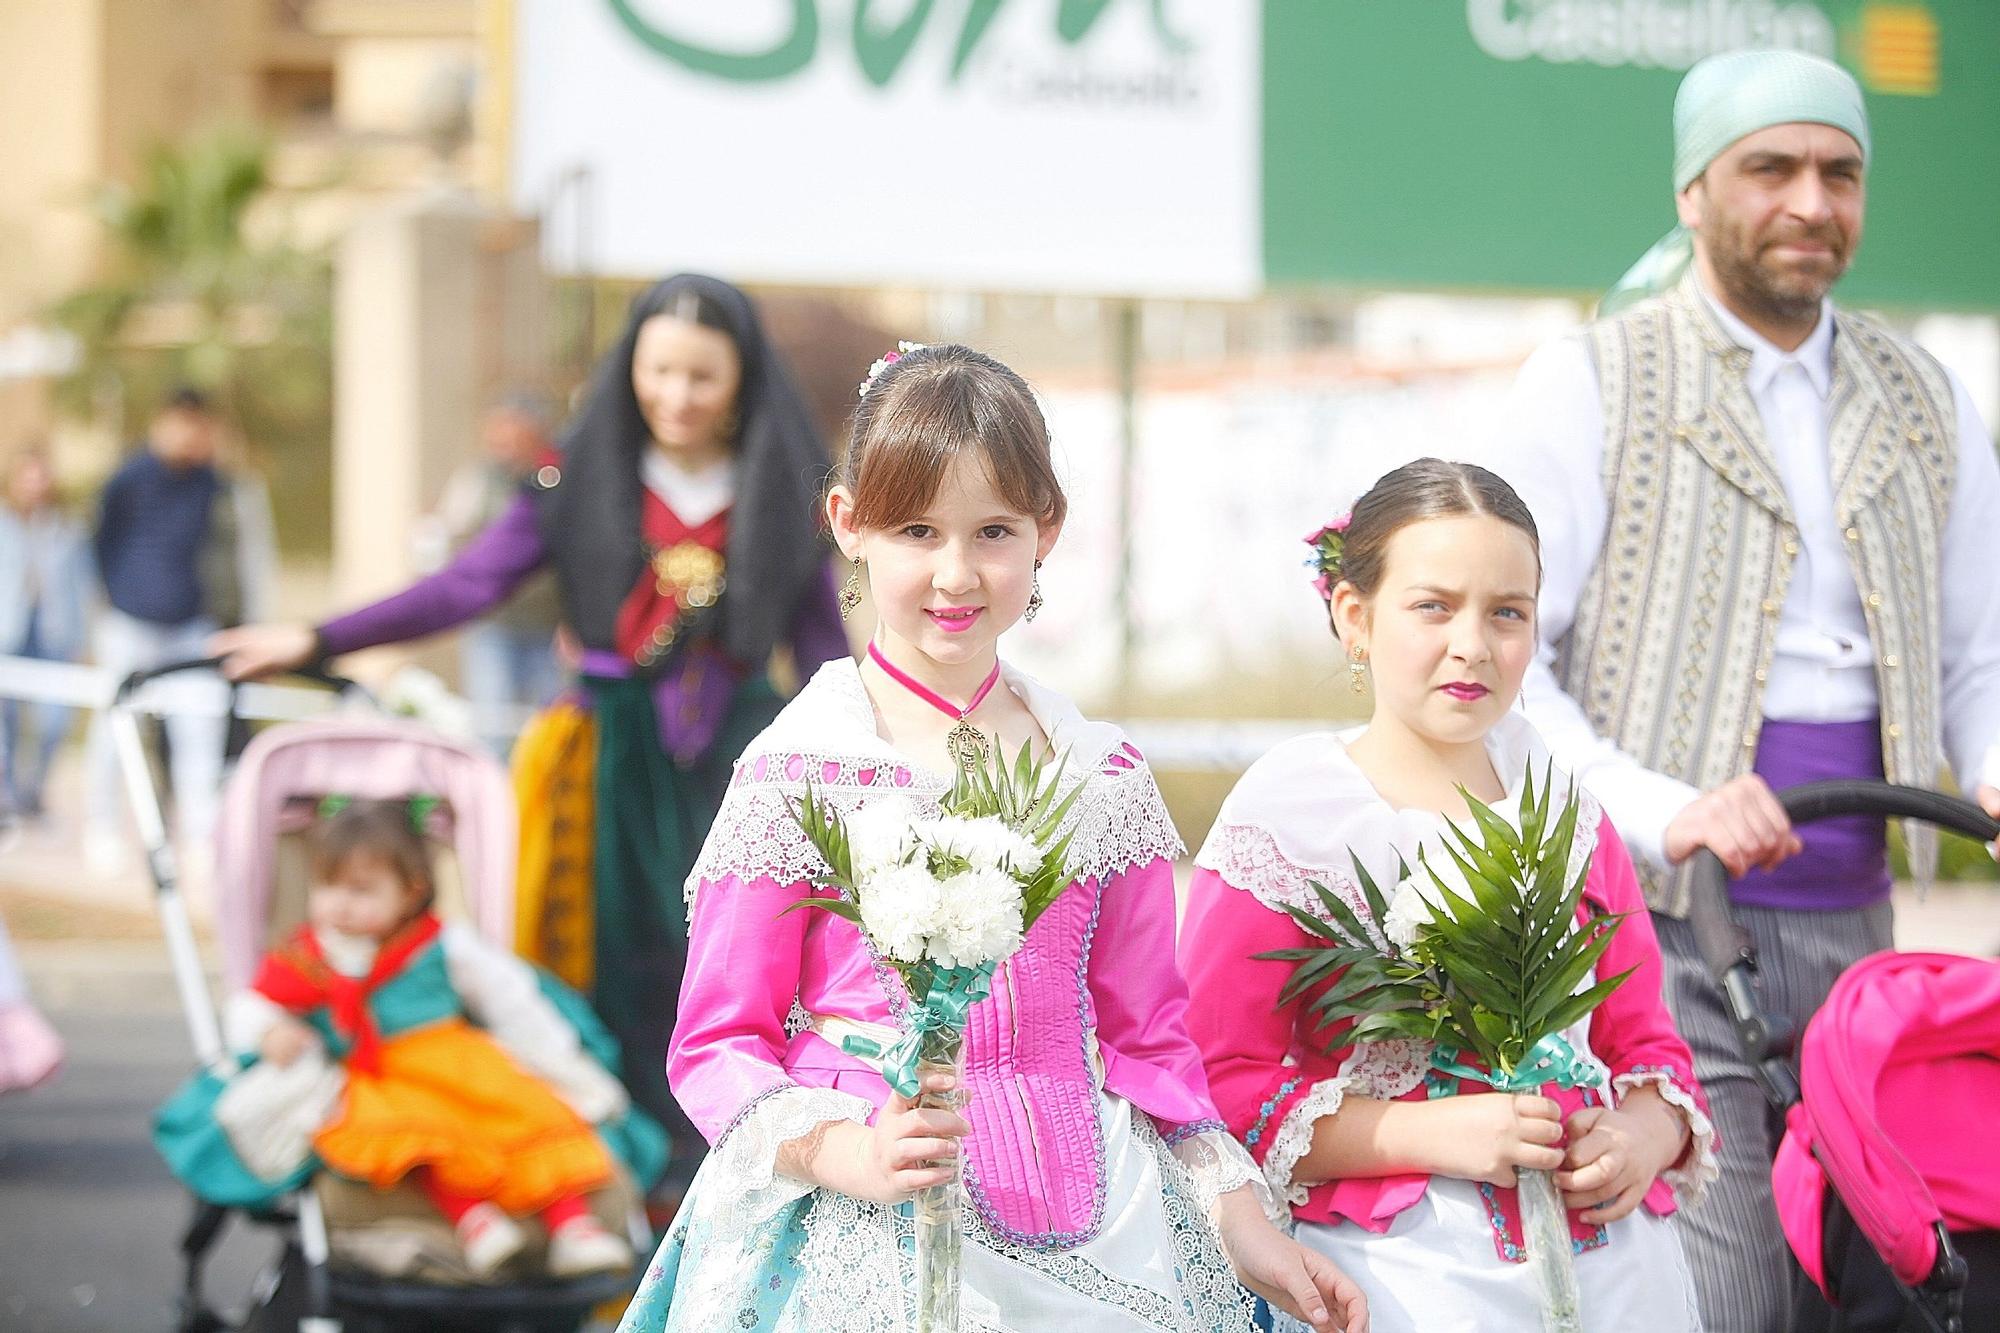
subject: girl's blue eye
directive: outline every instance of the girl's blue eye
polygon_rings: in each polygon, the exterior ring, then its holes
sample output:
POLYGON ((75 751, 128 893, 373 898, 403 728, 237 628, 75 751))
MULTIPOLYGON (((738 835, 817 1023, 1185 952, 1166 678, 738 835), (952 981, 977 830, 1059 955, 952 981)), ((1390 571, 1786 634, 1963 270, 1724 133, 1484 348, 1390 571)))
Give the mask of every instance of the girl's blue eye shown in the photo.
POLYGON ((991 540, 998 540, 1012 535, 1012 529, 1005 525, 995 524, 981 528, 981 536, 991 540))
POLYGON ((932 531, 931 526, 924 524, 909 524, 903 530, 903 534, 913 539, 921 540, 929 536, 932 531))
POLYGON ((1510 617, 1520 621, 1525 621, 1527 618, 1525 614, 1517 608, 1509 607, 1503 607, 1498 609, 1497 614, 1510 617))

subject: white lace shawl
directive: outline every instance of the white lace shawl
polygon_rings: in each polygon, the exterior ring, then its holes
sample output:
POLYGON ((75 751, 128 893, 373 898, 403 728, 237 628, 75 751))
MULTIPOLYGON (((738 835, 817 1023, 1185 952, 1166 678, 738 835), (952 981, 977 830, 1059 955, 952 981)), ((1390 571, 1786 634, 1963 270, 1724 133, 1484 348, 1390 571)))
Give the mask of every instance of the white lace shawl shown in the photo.
MULTIPOLYGON (((1253 764, 1226 800, 1195 862, 1278 912, 1290 905, 1325 916, 1310 883, 1320 883, 1340 897, 1372 928, 1371 919, 1353 869, 1357 859, 1386 896, 1394 890, 1400 861, 1416 869, 1419 849, 1427 849, 1434 864, 1443 865, 1445 818, 1435 812, 1394 809, 1383 800, 1344 748, 1362 731, 1357 727, 1338 733, 1316 732, 1287 741, 1253 764)), ((1317 1082, 1275 1128, 1263 1171, 1275 1194, 1295 1205, 1307 1202, 1307 1190, 1291 1180, 1295 1167, 1310 1149, 1316 1121, 1337 1112, 1347 1093, 1384 1100, 1396 1099, 1421 1083, 1429 1067, 1430 1044, 1416 1039, 1363 1043, 1349 1053, 1335 1078, 1317 1082)), ((1516 814, 1523 781, 1531 771, 1539 788, 1549 756, 1532 727, 1519 713, 1509 712, 1486 737, 1495 772, 1508 781, 1507 797, 1492 808, 1512 821, 1516 814)), ((1588 866, 1596 848, 1600 808, 1587 792, 1578 791, 1578 816, 1568 864, 1572 874, 1588 866)), ((1559 768, 1553 770, 1552 821, 1563 808, 1570 778, 1559 768)), ((1573 1032, 1572 1043, 1595 1063, 1587 1045, 1573 1032)))
MULTIPOLYGON (((737 762, 730 787, 685 886, 691 913, 700 884, 732 875, 746 881, 762 876, 784 885, 824 872, 827 867, 796 824, 791 805, 808 786, 842 813, 851 813, 880 792, 908 797, 920 804, 937 802, 949 788, 949 777, 900 756, 876 731, 873 707, 854 661, 839 658, 824 665, 737 762)), ((1003 683, 1021 699, 1065 761, 1064 784, 1086 784, 1064 827, 1075 831, 1070 854, 1078 880, 1105 878, 1160 857, 1177 857, 1185 853, 1148 766, 1115 725, 1086 719, 1069 700, 1019 672, 1003 667, 1003 683)))

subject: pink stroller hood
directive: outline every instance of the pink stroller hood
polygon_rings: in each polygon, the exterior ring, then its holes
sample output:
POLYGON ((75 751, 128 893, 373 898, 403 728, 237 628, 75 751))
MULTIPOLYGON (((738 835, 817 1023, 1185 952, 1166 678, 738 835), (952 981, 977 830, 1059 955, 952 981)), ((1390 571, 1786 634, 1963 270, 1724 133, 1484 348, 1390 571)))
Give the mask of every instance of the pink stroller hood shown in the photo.
POLYGON ((443 798, 451 814, 450 835, 472 921, 484 936, 511 949, 516 838, 515 800, 506 774, 490 755, 409 721, 364 716, 318 719, 272 727, 253 739, 226 787, 216 829, 217 929, 227 990, 246 986, 265 948, 277 870, 278 836, 289 829, 286 812, 300 800, 340 794, 362 799, 394 799, 426 794, 443 798))
POLYGON ((1868 1239, 1904 1284, 1916 1287, 1931 1273, 1938 1251, 1931 1227, 1940 1221, 1951 1231, 2000 1229, 2000 1137, 1992 1120, 2000 1110, 2000 962, 1955 955, 1883 952, 1858 962, 1843 975, 1806 1031, 1801 1054, 1802 1101, 1791 1109, 1772 1176, 1783 1227, 1798 1260, 1824 1291, 1821 1204, 1830 1183, 1868 1239))

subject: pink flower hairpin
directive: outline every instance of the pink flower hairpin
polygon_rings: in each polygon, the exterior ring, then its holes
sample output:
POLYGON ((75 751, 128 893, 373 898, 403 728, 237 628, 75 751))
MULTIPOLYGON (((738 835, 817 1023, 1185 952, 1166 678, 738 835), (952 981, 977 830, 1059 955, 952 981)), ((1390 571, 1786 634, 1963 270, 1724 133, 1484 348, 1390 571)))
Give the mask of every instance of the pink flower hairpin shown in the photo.
POLYGON ((1352 512, 1348 510, 1303 538, 1314 552, 1305 563, 1317 572, 1312 585, 1323 599, 1330 603, 1334 584, 1339 577, 1347 532, 1352 522, 1352 512))
POLYGON ((872 364, 865 379, 858 388, 858 396, 865 399, 871 389, 880 375, 906 355, 923 349, 928 345, 918 342, 903 340, 898 342, 896 349, 887 353, 872 364))

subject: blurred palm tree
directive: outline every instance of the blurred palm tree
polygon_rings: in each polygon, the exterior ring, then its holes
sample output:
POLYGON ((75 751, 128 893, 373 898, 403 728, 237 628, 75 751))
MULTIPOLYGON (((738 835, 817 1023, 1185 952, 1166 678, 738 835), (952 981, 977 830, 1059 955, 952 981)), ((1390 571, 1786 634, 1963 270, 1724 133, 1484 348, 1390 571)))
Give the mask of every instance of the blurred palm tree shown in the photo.
MULTIPOLYGON (((133 185, 105 184, 93 200, 107 243, 101 279, 57 302, 49 316, 78 340, 77 367, 58 383, 58 403, 64 410, 134 438, 161 397, 175 383, 191 383, 211 393, 258 461, 285 475, 279 495, 325 490, 331 414, 331 271, 325 254, 297 247, 273 222, 269 141, 252 129, 223 125, 149 151, 133 185)), ((285 546, 325 549, 330 521, 326 506, 306 503, 279 515, 285 546)))

